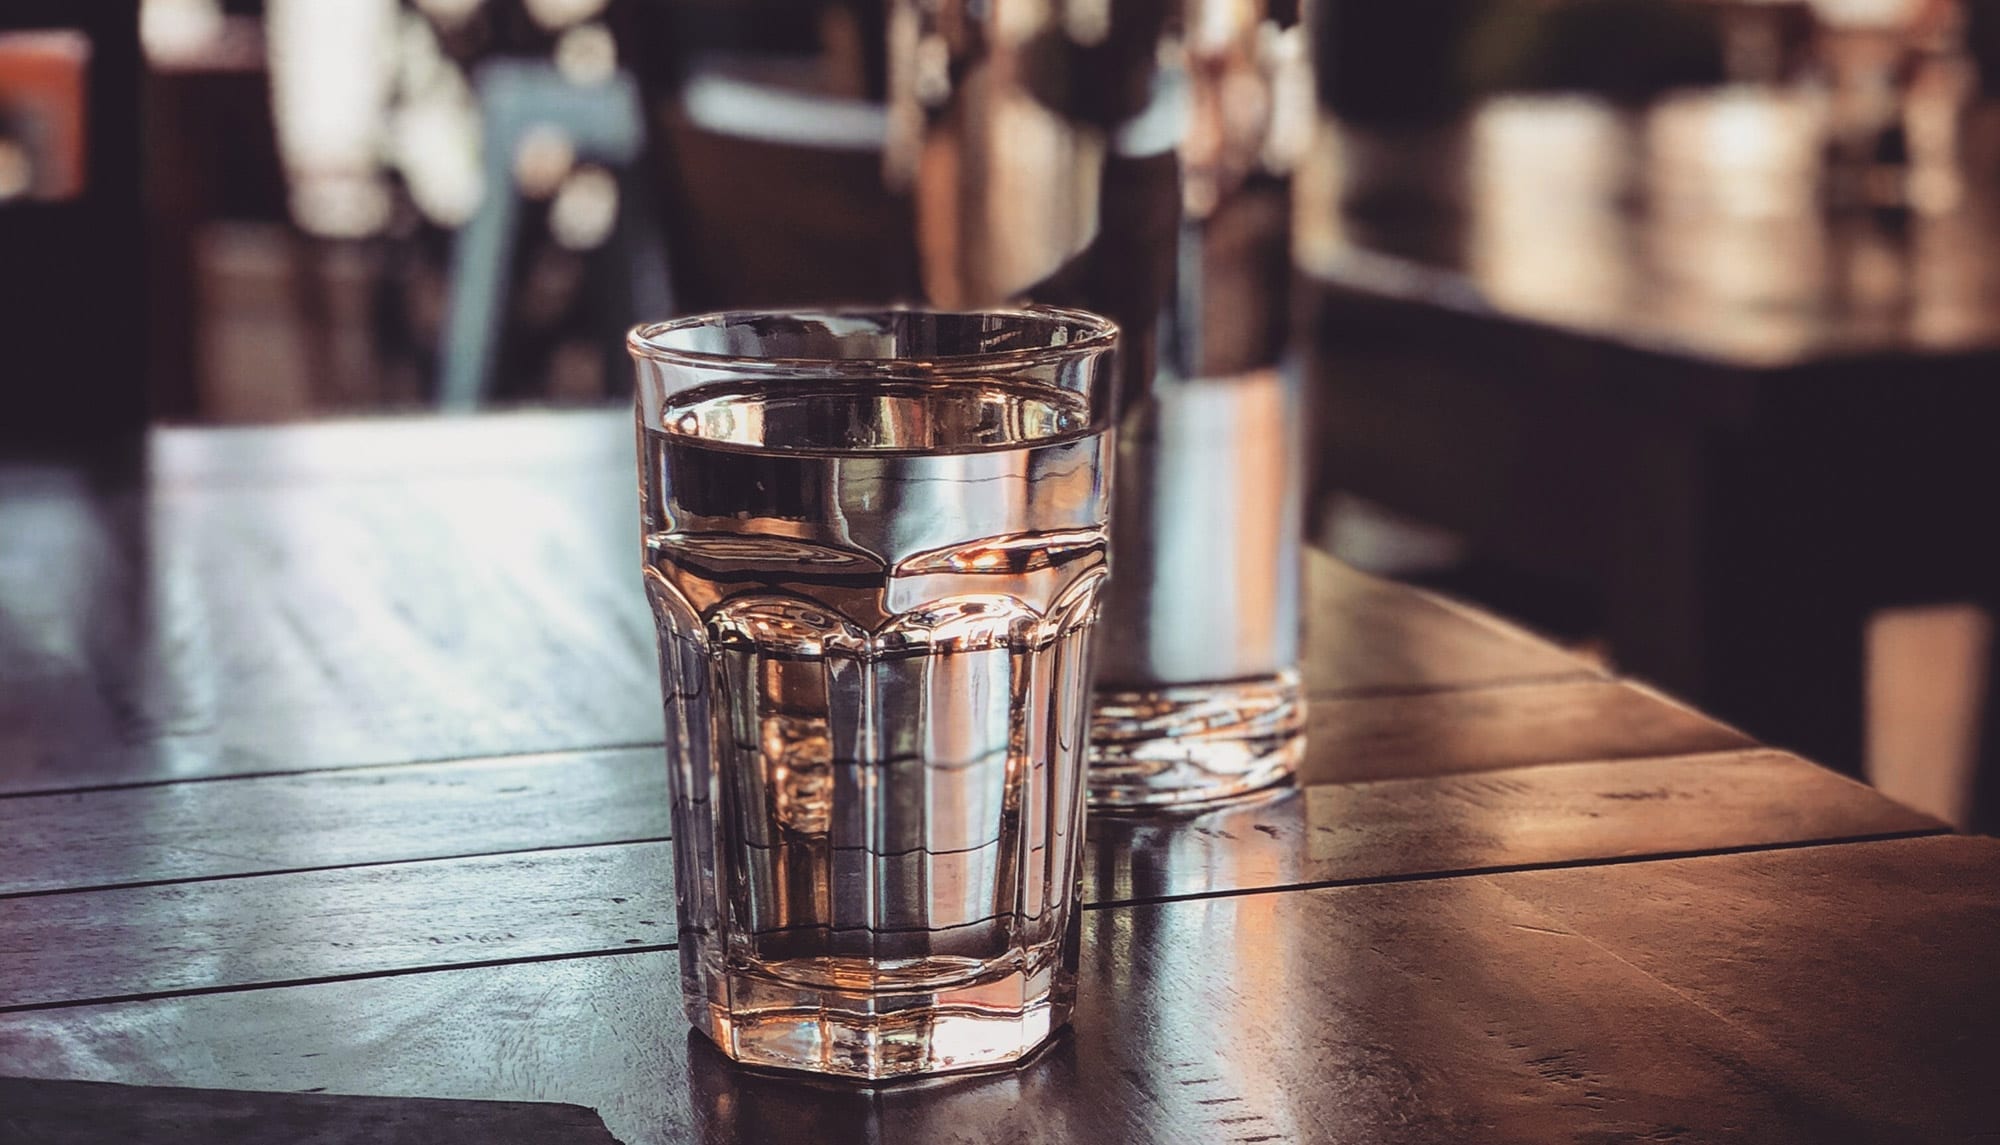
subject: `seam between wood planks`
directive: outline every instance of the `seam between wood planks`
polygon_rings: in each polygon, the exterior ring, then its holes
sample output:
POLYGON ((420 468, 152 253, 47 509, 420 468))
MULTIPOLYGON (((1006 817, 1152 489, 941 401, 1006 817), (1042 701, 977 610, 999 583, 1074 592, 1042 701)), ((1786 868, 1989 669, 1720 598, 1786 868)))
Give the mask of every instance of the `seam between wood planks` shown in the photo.
POLYGON ((539 757, 558 757, 665 748, 665 740, 552 748, 538 748, 514 752, 497 752, 351 764, 336 764, 297 769, 280 769, 112 782, 61 787, 0 791, 0 800, 118 791, 242 780, 335 775, 402 767, 456 765, 470 765, 485 762, 530 760, 539 757))
POLYGON ((480 969, 578 959, 665 952, 677 949, 677 943, 624 946, 613 948, 395 968, 264 982, 140 992, 51 1002, 10 1004, 0 1007, 0 1014, 155 1001, 167 999, 319 985, 458 970, 480 969))
MULTIPOLYGON (((250 779, 265 779, 351 773, 398 767, 450 765, 664 748, 664 739, 455 755, 349 764, 334 764, 294 769, 276 769, 118 781, 58 787, 0 790, 0 800, 82 794, 250 779)), ((1565 672, 1458 684, 1368 686, 1322 691, 1307 690, 1307 700, 1356 700, 1479 693, 1573 684, 1599 684, 1638 688, 1653 699, 1681 708, 1721 727, 1729 726, 1627 678, 1565 672)), ((1742 750, 1763 746, 1753 741, 1736 748, 1716 750, 1742 750)))
MULTIPOLYGON (((444 854, 423 854, 220 873, 173 876, 15 890, 0 890, 0 901, 102 891, 138 889, 275 876, 373 868, 610 847, 671 843, 671 835, 612 838, 444 854)), ((1733 757, 1769 755, 1796 759, 1850 785, 1865 788, 1865 784, 1775 748, 1748 747, 1610 760, 1563 760, 1523 765, 1505 770, 1564 768, 1614 763, 1638 766, 1664 760, 1723 763, 1733 757)), ((1457 775, 1449 775, 1325 781, 1297 786, 1299 793, 1321 788, 1377 785, 1384 783, 1449 781, 1457 775)), ((1901 832, 1829 837, 1826 841, 1946 832, 1949 826, 1933 820, 1933 827, 1905 829, 1901 832)), ((1122 809, 1093 810, 1092 815, 1117 820, 1136 819, 1122 809)), ((485 756, 476 759, 402 765, 411 767, 456 766, 485 761, 485 756)), ((1499 868, 1455 868, 1462 873, 1479 873, 1499 868)), ((545 753, 554 758, 569 753, 545 753)), ((1708 853, 1700 850, 1674 853, 1708 853)), ((1470 772, 1467 777, 1486 773, 1470 772)))
POLYGON ((52 896, 65 894, 138 889, 345 870, 356 870, 434 862, 445 862, 613 847, 670 843, 670 836, 639 837, 436 855, 421 855, 398 858, 322 864, 204 875, 195 875, 0 892, 0 901, 52 896))
POLYGON ((1358 700, 1482 692, 1508 689, 1590 683, 1617 685, 1633 683, 1627 679, 1593 672, 1587 669, 1573 669, 1564 671, 1453 684, 1364 685, 1326 689, 1305 688, 1307 700, 1358 700))
MULTIPOLYGON (((1778 852, 1953 835, 1948 828, 1939 827, 1811 840, 1698 849, 1643 855, 1512 864, 1486 868, 1407 873, 1302 882, 1276 886, 1193 892, 1178 895, 1150 896, 1080 904, 1085 911, 1154 906, 1239 897, 1355 887, 1447 881, 1463 878, 1541 871, 1553 871, 1778 852)), ((249 983, 138 992, 51 1001, 0 1005, 0 1014, 66 1009, 406 976, 420 974, 677 950, 675 942, 405 967, 249 983)))
POLYGON ((1114 899, 1084 904, 1087 910, 1157 905, 1193 901, 1334 888, 1439 881, 1493 875, 1628 865, 1840 846, 1953 835, 1957 834, 1943 825, 1894 831, 1854 834, 1813 839, 1686 849, 1642 854, 1502 864, 1493 866, 1306 881, 1270 886, 1187 892, 1179 894, 1114 899))

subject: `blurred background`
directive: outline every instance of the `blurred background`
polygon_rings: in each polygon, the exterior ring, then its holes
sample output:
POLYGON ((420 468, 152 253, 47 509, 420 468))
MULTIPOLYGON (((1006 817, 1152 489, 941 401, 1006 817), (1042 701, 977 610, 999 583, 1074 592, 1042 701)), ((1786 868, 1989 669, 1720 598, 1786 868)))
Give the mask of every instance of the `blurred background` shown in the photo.
POLYGON ((0 448, 89 449, 159 422, 222 423, 630 400, 621 335, 636 318, 729 307, 977 296, 1063 281, 1012 272, 1041 243, 1091 244, 1094 301, 1131 294, 1136 314, 1163 303, 1161 366, 1205 377, 1281 362, 1311 403, 1303 509, 1310 539, 1352 563, 1476 600, 1960 825, 1996 824, 1990 603, 2000 583, 1989 549, 2000 341, 2000 0, 1200 0, 1160 28, 1169 5, 1110 0, 7 0, 0 13, 0 448), (972 36, 1040 22, 1059 10, 1069 56, 1020 49, 1022 86, 1100 133, 1061 133, 1034 110, 996 104, 989 137, 939 153, 933 131, 972 36), (981 224, 938 233, 935 172, 948 163, 958 186, 978 186, 981 224), (1106 224, 1076 236, 1052 187, 1087 169, 1106 224), (1143 50, 1143 96, 1120 104, 1121 46, 1143 50), (1167 154, 1165 224, 1152 226, 1152 155, 1167 154), (1152 74, 1170 42, 1178 88, 1152 74))

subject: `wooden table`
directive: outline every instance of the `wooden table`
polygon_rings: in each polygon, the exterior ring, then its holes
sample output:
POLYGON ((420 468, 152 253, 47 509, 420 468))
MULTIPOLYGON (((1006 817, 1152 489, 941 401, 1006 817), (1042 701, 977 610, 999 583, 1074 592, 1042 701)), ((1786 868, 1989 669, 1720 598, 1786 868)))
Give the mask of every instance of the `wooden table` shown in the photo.
MULTIPOLYGON (((1300 176, 1297 249, 1307 285, 1323 482, 1460 533, 1488 561, 1596 594, 1618 663, 1767 739, 1858 775, 1863 756, 1864 624, 1873 611, 1900 604, 1971 600, 2000 605, 2000 575, 1977 510, 2000 479, 1990 439, 2000 412, 2000 264, 1987 255, 2000 240, 2000 196, 1976 183, 1958 211, 1939 215, 1829 214, 1814 196, 1819 155, 1807 108, 1780 93, 1736 88, 1677 96, 1639 113, 1569 95, 1496 100, 1464 124, 1374 144, 1392 185, 1371 201, 1330 170, 1300 176)), ((1986 815, 2000 827, 2000 770, 1986 815)), ((2000 721, 1988 733, 2000 760, 2000 721)))
POLYGON ((616 411, 154 433, 144 491, 60 466, 0 465, 0 1072, 0 1122, 0 1140, 199 1139, 492 1141, 906 1141, 1965 1141, 2000 1132, 1999 842, 1947 835, 1936 822, 1471 610, 1313 559, 1310 748, 1301 785, 1204 815, 1096 818, 1089 844, 1081 1001, 1074 1029, 1014 1072, 864 1089, 745 1073, 690 1035, 679 1012, 652 634, 632 563, 635 512, 627 415, 616 411))

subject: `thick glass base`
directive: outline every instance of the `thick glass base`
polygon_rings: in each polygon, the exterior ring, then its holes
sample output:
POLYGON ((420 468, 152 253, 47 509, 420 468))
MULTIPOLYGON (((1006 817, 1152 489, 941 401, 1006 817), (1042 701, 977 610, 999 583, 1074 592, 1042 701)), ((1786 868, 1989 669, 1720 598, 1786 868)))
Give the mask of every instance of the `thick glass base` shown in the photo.
POLYGON ((1001 1066, 1029 1055, 1069 1020, 1074 1000, 1074 973, 1057 962, 1036 972, 1007 970, 955 985, 905 989, 845 990, 827 986, 807 987, 758 974, 738 972, 728 977, 733 1006, 723 1006, 695 997, 689 999, 693 1023, 731 1058, 747 1065, 874 1080, 1001 1066))
POLYGON ((1100 689, 1095 696, 1088 781, 1089 805, 1101 808, 1175 806, 1225 799, 1279 782, 1295 773, 1303 751, 1306 705, 1297 671, 1287 670, 1271 677, 1135 691, 1100 689))

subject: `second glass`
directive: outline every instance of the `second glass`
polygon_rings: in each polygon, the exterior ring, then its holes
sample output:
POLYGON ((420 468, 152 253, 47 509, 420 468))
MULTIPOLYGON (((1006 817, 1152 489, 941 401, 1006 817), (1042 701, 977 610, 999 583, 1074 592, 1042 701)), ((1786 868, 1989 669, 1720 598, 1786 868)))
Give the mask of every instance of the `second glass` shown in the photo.
POLYGON ((1083 312, 1035 308, 973 312, 727 313, 639 327, 629 341, 638 368, 645 582, 658 623, 667 730, 683 995, 692 1024, 738 1061, 873 1079, 1016 1060, 1067 1021, 1073 1000, 1092 630, 1106 572, 1115 326, 1083 312))

